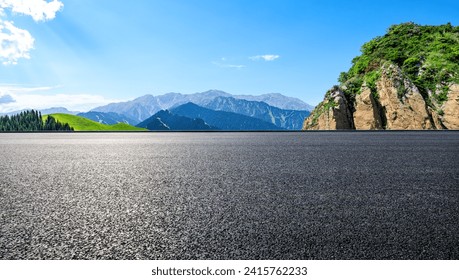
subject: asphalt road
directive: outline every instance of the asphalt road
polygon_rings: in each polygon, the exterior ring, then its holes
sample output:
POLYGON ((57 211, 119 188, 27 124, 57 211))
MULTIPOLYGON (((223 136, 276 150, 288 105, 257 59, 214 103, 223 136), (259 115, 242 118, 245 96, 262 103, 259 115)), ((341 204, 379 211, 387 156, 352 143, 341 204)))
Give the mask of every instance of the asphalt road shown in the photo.
POLYGON ((443 259, 459 259, 459 132, 312 132, 306 133, 119 133, 29 134, 0 134, 0 259, 443 259))

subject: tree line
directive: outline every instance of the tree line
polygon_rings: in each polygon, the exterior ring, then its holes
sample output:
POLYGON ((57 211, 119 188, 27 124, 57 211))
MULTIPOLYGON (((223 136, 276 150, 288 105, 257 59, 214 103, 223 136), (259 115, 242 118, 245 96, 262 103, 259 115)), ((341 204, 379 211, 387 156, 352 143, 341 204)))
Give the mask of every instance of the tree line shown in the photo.
POLYGON ((15 132, 32 131, 73 131, 73 128, 67 123, 62 123, 57 120, 51 116, 47 116, 45 120, 42 119, 41 112, 35 110, 25 111, 15 115, 9 116, 0 116, 0 131, 6 132, 7 131, 15 132))

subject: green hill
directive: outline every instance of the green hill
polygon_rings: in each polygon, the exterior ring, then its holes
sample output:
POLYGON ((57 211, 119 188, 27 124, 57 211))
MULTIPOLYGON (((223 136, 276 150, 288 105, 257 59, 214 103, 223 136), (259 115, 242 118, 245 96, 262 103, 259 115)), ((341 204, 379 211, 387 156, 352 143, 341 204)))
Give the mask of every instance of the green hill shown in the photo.
POLYGON ((41 113, 36 110, 28 110, 12 115, 0 116, 0 132, 8 131, 9 132, 19 132, 42 131, 74 131, 67 123, 62 123, 57 121, 52 117, 48 117, 45 119, 43 119, 41 113))
MULTIPOLYGON (((147 131, 147 129, 135 127, 124 123, 120 123, 113 125, 109 125, 101 124, 97 122, 78 116, 66 114, 51 114, 50 116, 54 117, 58 121, 62 123, 67 123, 76 131, 147 131)), ((44 115, 42 120, 45 120, 48 115, 44 115)))

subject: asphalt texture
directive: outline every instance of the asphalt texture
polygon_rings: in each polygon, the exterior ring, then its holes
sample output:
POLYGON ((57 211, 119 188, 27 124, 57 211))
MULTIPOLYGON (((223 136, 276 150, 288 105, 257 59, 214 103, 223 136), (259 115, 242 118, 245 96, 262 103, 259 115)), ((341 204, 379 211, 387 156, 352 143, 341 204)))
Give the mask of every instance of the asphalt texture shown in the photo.
POLYGON ((328 259, 459 259, 459 131, 452 132, 332 132, 286 133, 130 133, 0 134, 0 259, 328 259))

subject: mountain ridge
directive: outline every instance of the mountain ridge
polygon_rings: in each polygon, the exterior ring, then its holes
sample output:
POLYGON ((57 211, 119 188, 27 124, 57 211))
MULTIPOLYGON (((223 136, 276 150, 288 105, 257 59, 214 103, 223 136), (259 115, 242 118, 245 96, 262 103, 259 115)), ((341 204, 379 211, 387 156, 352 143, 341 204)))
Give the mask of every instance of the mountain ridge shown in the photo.
POLYGON ((311 113, 308 111, 304 111, 281 109, 270 105, 262 101, 250 101, 242 99, 237 99, 233 97, 222 97, 217 97, 208 103, 203 105, 203 107, 214 110, 219 111, 232 112, 256 118, 264 121, 272 123, 277 126, 285 129, 294 130, 301 130, 304 119, 311 113))
POLYGON ((269 94, 264 94, 256 96, 254 95, 234 95, 233 97, 237 99, 241 99, 249 101, 255 101, 264 102, 271 106, 276 107, 282 109, 290 110, 307 111, 312 111, 315 107, 297 98, 291 97, 287 97, 279 93, 267 93, 269 94))
POLYGON ((144 128, 154 131, 207 131, 216 130, 218 129, 209 125, 203 120, 199 118, 190 118, 183 116, 173 114, 168 110, 161 110, 149 118, 142 122, 137 125, 137 127, 144 128))
POLYGON ((136 121, 129 118, 123 115, 118 114, 113 112, 103 113, 104 112, 88 111, 90 112, 82 113, 78 113, 77 116, 80 116, 97 122, 103 124, 109 125, 113 125, 119 123, 125 123, 131 125, 135 125, 136 121))
MULTIPOLYGON (((156 112, 178 106, 190 102, 202 106, 210 102, 217 97, 234 97, 234 96, 223 91, 215 90, 210 90, 204 92, 191 94, 171 93, 155 96, 148 94, 126 102, 112 103, 91 109, 91 111, 105 112, 103 113, 113 112, 124 115, 129 118, 133 119, 140 122, 155 114, 156 112)), ((283 103, 292 98, 293 102, 297 102, 296 100, 302 101, 298 99, 287 97, 279 94, 269 96, 282 96, 283 103)), ((310 108, 310 105, 304 103, 304 108, 310 108)))
POLYGON ((169 111, 174 114, 191 118, 199 118, 203 120, 208 124, 221 130, 235 131, 252 130, 254 131, 259 130, 284 130, 271 123, 255 118, 235 113, 223 111, 217 111, 200 106, 191 102, 172 108, 169 111))

